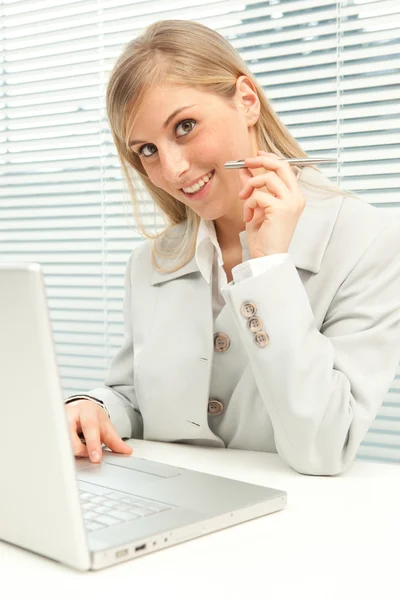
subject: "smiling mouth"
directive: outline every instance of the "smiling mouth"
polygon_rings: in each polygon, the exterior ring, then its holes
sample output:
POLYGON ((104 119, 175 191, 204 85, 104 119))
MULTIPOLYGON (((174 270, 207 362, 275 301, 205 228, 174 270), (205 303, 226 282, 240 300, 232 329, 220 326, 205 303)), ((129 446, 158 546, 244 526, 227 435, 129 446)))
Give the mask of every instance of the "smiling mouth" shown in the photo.
POLYGON ((211 179, 214 175, 215 171, 215 169, 214 169, 200 179, 193 185, 189 187, 185 188, 181 188, 181 192, 182 191, 186 194, 195 194, 203 188, 211 179))

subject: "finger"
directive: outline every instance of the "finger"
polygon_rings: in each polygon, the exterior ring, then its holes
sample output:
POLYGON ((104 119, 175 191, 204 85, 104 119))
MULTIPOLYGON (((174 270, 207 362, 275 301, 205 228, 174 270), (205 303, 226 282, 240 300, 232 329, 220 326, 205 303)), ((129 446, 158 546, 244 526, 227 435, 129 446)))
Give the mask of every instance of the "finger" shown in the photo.
POLYGON ((242 189, 239 193, 239 198, 243 198, 242 194, 247 186, 249 181, 258 176, 262 176, 265 175, 265 171, 266 170, 262 169, 251 170, 247 168, 240 169, 239 176, 242 185, 242 189))
POLYGON ((272 172, 269 172, 263 175, 259 175, 248 180, 245 186, 239 195, 242 199, 246 199, 253 193, 254 189, 260 189, 265 188, 273 195, 281 199, 290 198, 290 191, 276 173, 272 172))
POLYGON ((87 457, 88 455, 87 449, 79 437, 78 432, 78 428, 80 428, 80 424, 78 414, 73 404, 66 406, 66 413, 71 443, 72 448, 74 456, 83 457, 87 457))
POLYGON ((249 199, 245 203, 243 207, 243 218, 244 222, 248 222, 252 220, 254 213, 255 208, 262 208, 265 216, 268 211, 272 211, 276 206, 279 201, 274 196, 267 194, 263 192, 255 191, 249 199))
POLYGON ((72 448, 74 456, 81 457, 88 457, 88 451, 86 445, 82 443, 75 428, 72 426, 70 426, 69 429, 72 448))
POLYGON ((250 169, 244 168, 243 168, 239 170, 238 169, 238 173, 240 181, 242 185, 242 190, 247 185, 248 181, 256 175, 256 173, 253 173, 250 169))
POLYGON ((93 410, 94 407, 86 407, 90 410, 82 410, 80 414, 80 421, 82 432, 84 436, 89 457, 92 462, 100 462, 102 454, 100 431, 100 427, 97 409, 93 410))
POLYGON ((298 190, 298 180, 295 172, 290 164, 286 160, 282 160, 282 157, 278 157, 277 155, 259 150, 258 154, 263 157, 271 159, 275 159, 277 162, 278 168, 280 171, 278 174, 290 191, 294 192, 294 191, 298 190))
POLYGON ((106 421, 102 427, 101 438, 102 440, 110 450, 120 453, 127 454, 132 454, 132 448, 122 440, 115 430, 110 420, 106 421))
POLYGON ((290 191, 296 191, 298 186, 297 179, 289 163, 283 160, 279 160, 276 155, 269 153, 264 153, 263 151, 259 151, 259 155, 256 157, 252 157, 245 159, 246 166, 250 169, 263 168, 269 171, 274 171, 283 181, 290 191))

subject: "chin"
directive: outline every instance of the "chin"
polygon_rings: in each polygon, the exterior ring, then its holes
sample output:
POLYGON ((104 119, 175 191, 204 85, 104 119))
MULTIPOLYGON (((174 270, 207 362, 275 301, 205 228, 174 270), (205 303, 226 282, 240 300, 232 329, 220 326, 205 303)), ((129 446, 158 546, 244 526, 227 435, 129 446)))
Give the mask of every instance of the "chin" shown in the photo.
POLYGON ((219 211, 220 212, 214 211, 195 211, 198 215, 200 217, 205 220, 210 221, 214 221, 218 219, 224 215, 224 213, 219 211))
POLYGON ((219 206, 215 206, 211 202, 209 206, 198 207, 198 210, 193 209, 199 216, 206 220, 216 220, 226 215, 228 211, 226 205, 225 207, 219 206))

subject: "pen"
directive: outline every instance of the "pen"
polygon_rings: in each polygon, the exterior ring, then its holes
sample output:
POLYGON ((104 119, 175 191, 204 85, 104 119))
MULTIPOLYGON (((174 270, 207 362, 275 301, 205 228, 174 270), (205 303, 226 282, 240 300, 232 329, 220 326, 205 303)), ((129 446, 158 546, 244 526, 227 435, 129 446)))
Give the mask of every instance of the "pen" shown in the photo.
MULTIPOLYGON (((287 162, 292 165, 297 166, 313 164, 330 163, 334 163, 339 162, 334 158, 279 158, 279 159, 287 162)), ((225 168, 229 169, 246 168, 245 162, 242 158, 241 160, 225 162, 224 166, 225 168)))

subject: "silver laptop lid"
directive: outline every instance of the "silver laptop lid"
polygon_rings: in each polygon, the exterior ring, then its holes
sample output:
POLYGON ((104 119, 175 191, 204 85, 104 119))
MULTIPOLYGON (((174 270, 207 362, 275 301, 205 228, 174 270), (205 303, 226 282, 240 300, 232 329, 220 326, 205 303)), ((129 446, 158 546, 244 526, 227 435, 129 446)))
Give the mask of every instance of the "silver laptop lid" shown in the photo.
POLYGON ((0 262, 0 468, 2 478, 2 492, 0 496, 0 538, 79 569, 86 570, 91 567, 75 475, 75 463, 71 447, 56 359, 41 267, 37 264, 9 264, 0 262))

